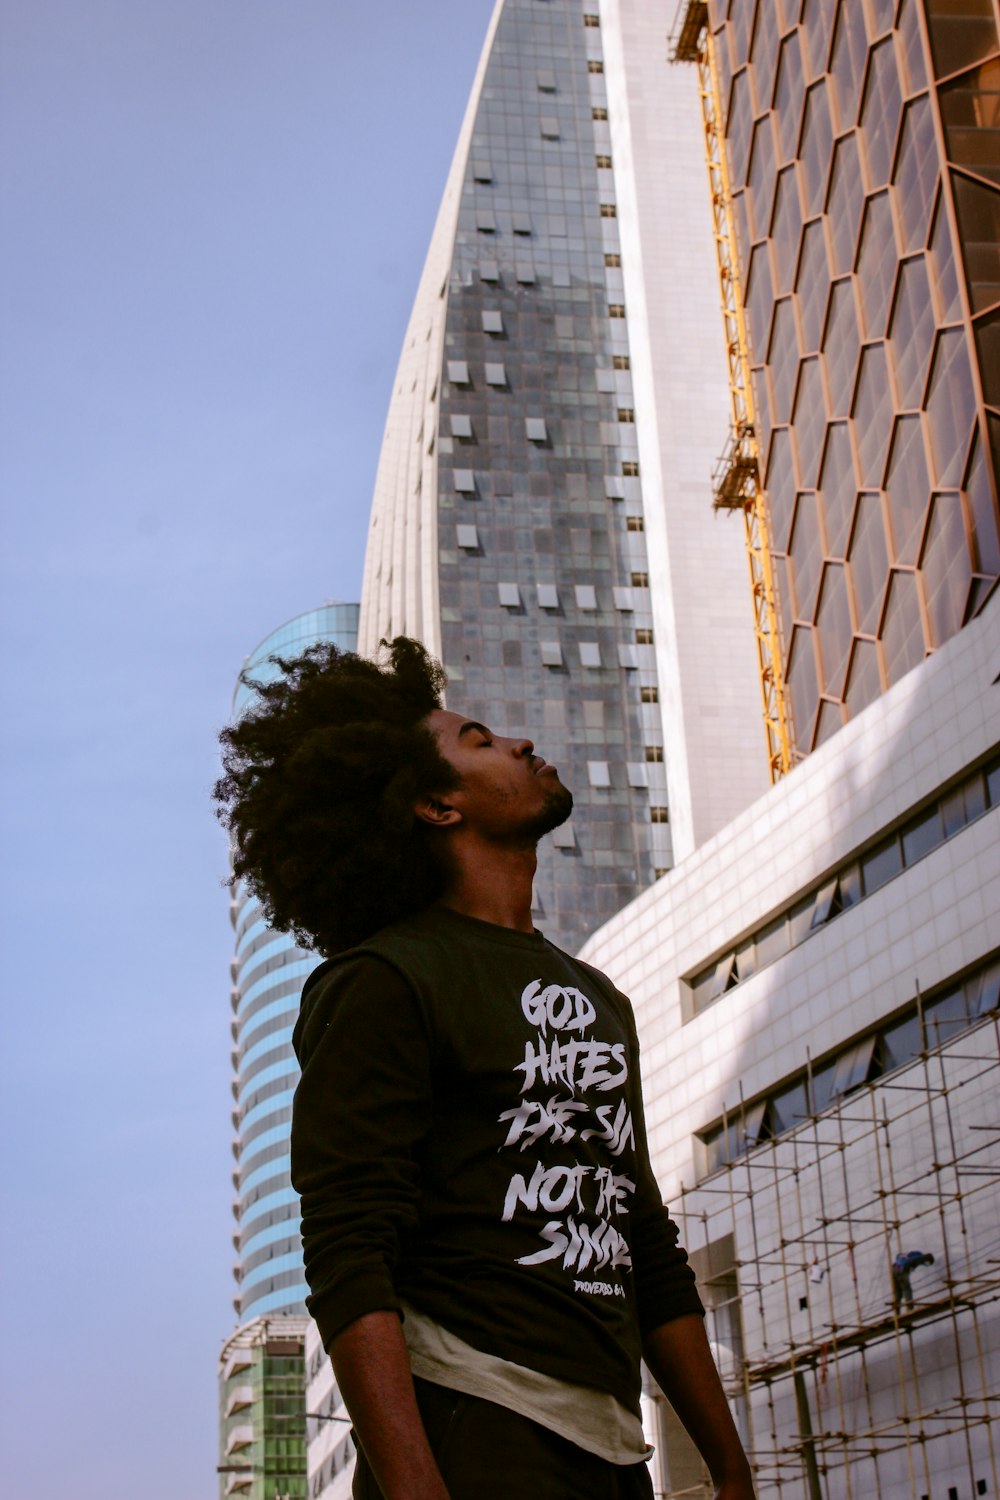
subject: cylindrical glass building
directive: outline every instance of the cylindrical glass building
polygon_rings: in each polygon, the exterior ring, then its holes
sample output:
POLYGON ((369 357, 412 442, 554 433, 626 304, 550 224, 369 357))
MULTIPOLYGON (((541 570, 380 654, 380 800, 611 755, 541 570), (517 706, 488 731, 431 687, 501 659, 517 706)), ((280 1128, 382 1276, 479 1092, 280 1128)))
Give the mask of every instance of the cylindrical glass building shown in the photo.
MULTIPOLYGON (((299 948, 290 935, 269 930, 255 897, 240 882, 234 890, 229 912, 235 931, 235 951, 231 964, 233 1125, 235 1248, 234 1274, 237 1286, 233 1304, 240 1322, 263 1315, 301 1312, 306 1289, 302 1272, 298 1201, 290 1180, 289 1139, 292 1098, 298 1072, 290 1040, 302 986, 318 957, 299 948)), ((233 716, 238 717, 253 703, 253 690, 243 678, 266 682, 278 673, 272 659, 277 655, 297 655, 315 642, 329 642, 353 650, 357 641, 358 604, 335 603, 299 615, 267 636, 248 658, 234 695, 233 716)))

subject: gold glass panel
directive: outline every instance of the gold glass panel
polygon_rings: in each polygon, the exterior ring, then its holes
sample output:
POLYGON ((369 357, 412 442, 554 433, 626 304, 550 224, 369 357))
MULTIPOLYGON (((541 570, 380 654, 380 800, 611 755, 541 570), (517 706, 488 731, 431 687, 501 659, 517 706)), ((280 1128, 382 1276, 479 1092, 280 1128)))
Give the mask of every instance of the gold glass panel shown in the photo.
POLYGON ((771 533, 771 543, 777 552, 786 552, 795 500, 794 469, 792 460, 791 439, 788 428, 782 428, 774 433, 766 474, 767 507, 771 533))
POLYGON ((791 166, 783 170, 778 177, 772 236, 775 289, 777 297, 792 290, 802 230, 801 210, 795 168, 791 166))
POLYGON ((731 19, 731 39, 734 69, 742 67, 747 60, 751 27, 754 17, 754 5, 751 0, 739 0, 731 19))
POLYGON ((858 640, 854 646, 845 700, 850 717, 859 713, 879 696, 882 690, 879 669, 877 648, 874 642, 858 640))
POLYGON ((800 179, 805 217, 809 218, 820 211, 823 205, 830 162, 833 133, 825 80, 821 80, 810 89, 806 97, 802 141, 800 153, 800 179))
POLYGON ((720 100, 724 102, 728 99, 731 87, 733 69, 729 43, 732 27, 725 26, 717 32, 715 39, 715 58, 718 75, 719 93, 720 100))
POLYGON ((834 275, 844 274, 853 268, 857 243, 858 229, 864 196, 856 135, 853 133, 839 140, 835 148, 827 210, 830 223, 834 275))
POLYGON ((775 156, 772 115, 768 113, 754 125, 749 171, 749 186, 755 239, 763 238, 768 234, 773 206, 777 165, 775 156))
POLYGON ((757 6, 757 14, 750 54, 756 103, 755 113, 759 114, 771 106, 774 87, 778 48, 778 20, 776 8, 772 0, 766 0, 757 6))
POLYGON ((883 646, 886 669, 890 684, 895 684, 925 657, 925 646, 915 572, 894 572, 891 576, 884 619, 880 636, 883 646))
POLYGON ((933 308, 924 257, 919 256, 902 264, 890 325, 889 344, 896 375, 897 393, 900 407, 913 409, 920 406, 935 329, 933 308))
POLYGON ((965 487, 973 533, 974 566, 977 572, 990 577, 1000 576, 1000 517, 993 496, 984 447, 977 433, 965 487))
POLYGON ((886 545, 881 495, 866 493, 859 496, 853 536, 850 548, 850 572, 858 630, 866 634, 873 634, 877 631, 888 568, 888 554, 886 545))
POLYGON ((904 58, 903 65, 909 93, 913 94, 926 87, 928 80, 917 8, 919 0, 903 0, 897 24, 903 45, 904 58))
POLYGON ((832 28, 835 15, 835 6, 828 0, 805 0, 802 18, 805 52, 810 77, 814 77, 826 71, 829 54, 832 28))
POLYGON ((780 8, 782 29, 786 31, 798 23, 802 6, 802 0, 780 0, 780 8))
POLYGON ((871 487, 881 487, 893 408, 893 404, 884 344, 877 344, 865 348, 862 354, 859 378, 853 406, 860 474, 863 485, 871 487))
POLYGON ((823 346, 825 357, 831 416, 848 416, 857 369, 860 341, 856 315, 852 280, 848 278, 833 285, 823 346))
POLYGON ((953 170, 952 179, 967 283, 973 312, 979 312, 1000 301, 1000 192, 984 183, 975 182, 953 170))
POLYGON ((802 122, 802 108, 804 88, 804 80, 799 36, 796 30, 782 42, 781 46, 775 95, 775 105, 782 162, 790 161, 795 155, 802 122))
POLYGON ((893 41, 889 38, 872 49, 861 117, 861 140, 867 168, 867 181, 869 192, 888 184, 902 102, 893 41))
POLYGON ((752 108, 748 75, 745 69, 734 77, 731 91, 726 134, 731 183, 734 190, 745 185, 749 132, 752 115, 752 108))
POLYGON ((915 415, 898 419, 895 426, 886 484, 892 541, 892 554, 894 562, 910 565, 916 564, 929 499, 930 487, 920 417, 915 415))
POLYGON ((830 67, 833 78, 840 131, 844 131, 855 124, 864 75, 867 50, 867 40, 862 7, 854 0, 840 5, 830 67))
POLYGON ((822 668, 823 688, 831 697, 840 697, 843 690, 852 641, 852 630, 845 569, 842 564, 828 563, 824 570, 817 617, 817 631, 822 668))
POLYGON ((817 497, 811 493, 799 494, 796 504, 795 520, 789 554, 794 592, 795 614, 799 621, 811 621, 814 614, 823 556, 817 497))
POLYGON ((825 432, 825 410, 819 359, 814 357, 801 362, 794 411, 794 432, 799 461, 800 484, 810 489, 816 485, 821 451, 825 432))
POLYGON ((997 33, 992 0, 924 0, 936 76, 945 77, 984 58, 997 49, 997 33))
POLYGON ((762 362, 767 348, 774 301, 774 297, 767 243, 761 243, 752 250, 747 287, 747 313, 751 346, 758 360, 762 362))
POLYGON ((938 204, 934 217, 928 263, 935 300, 937 317, 941 323, 952 323, 961 317, 961 301, 950 228, 944 204, 943 195, 939 195, 938 204))
POLYGON ((791 639, 793 624, 792 596, 787 564, 787 560, 782 554, 772 554, 772 570, 779 613, 781 636, 781 653, 783 662, 787 662, 787 655, 791 639))
POLYGON ((956 165, 965 167, 971 172, 1000 184, 1000 58, 996 58, 940 87, 939 96, 949 160, 956 165))
POLYGON ((927 409, 930 425, 932 461, 937 485, 951 487, 959 484, 964 474, 976 401, 964 329, 955 328, 939 333, 928 390, 927 409))
POLYGON ((761 459, 766 459, 772 426, 771 406, 764 366, 756 366, 751 369, 751 381, 755 411, 755 427, 758 444, 758 452, 761 459))
POLYGON ((961 629, 972 582, 972 574, 961 497, 956 491, 935 495, 921 565, 921 576, 932 644, 938 648, 961 629))
POLYGON ((896 263, 891 212, 888 193, 883 192, 867 201, 858 264, 858 273, 866 337, 870 339, 881 338, 885 333, 891 289, 896 270, 896 263))
POLYGON ((731 200, 733 204, 739 274, 743 285, 745 285, 752 242, 752 235, 749 222, 748 192, 744 190, 732 195, 731 200))
POLYGON ((852 449, 847 423, 836 423, 829 427, 820 481, 829 555, 840 558, 845 556, 849 536, 857 486, 855 479, 852 449))
POLYGON ((787 298, 776 305, 768 357, 773 405, 772 413, 774 424, 779 426, 789 422, 798 361, 798 345, 791 297, 787 298))
POLYGON ((819 349, 825 315, 830 282, 823 225, 821 220, 815 220, 805 227, 799 268, 796 280, 802 346, 804 353, 811 353, 819 349))
POLYGON ((788 679, 796 744, 803 754, 811 746, 813 722, 818 707, 819 689, 812 628, 798 624, 795 629, 791 647, 788 679))
POLYGON ((866 8, 869 39, 874 40, 892 29, 896 0, 865 0, 866 8))
POLYGON ((973 325, 984 396, 986 403, 1000 408, 1000 310, 982 316, 973 325))
POLYGON ((821 700, 814 740, 814 748, 817 748, 828 740, 844 723, 843 709, 840 704, 826 699, 821 700))
POLYGON ((904 253, 923 248, 927 242, 928 224, 938 181, 938 156, 931 105, 928 96, 924 95, 912 102, 905 110, 899 158, 893 177, 897 214, 904 253))

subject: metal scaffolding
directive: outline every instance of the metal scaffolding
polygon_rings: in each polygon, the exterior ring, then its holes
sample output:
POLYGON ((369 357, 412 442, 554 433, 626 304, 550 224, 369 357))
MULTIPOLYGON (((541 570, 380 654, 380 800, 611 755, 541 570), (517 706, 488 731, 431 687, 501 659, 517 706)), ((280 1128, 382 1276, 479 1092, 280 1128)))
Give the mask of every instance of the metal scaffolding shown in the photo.
MULTIPOLYGON (((702 1284, 718 1359, 753 1464, 760 1500, 792 1496, 820 1500, 1000 1494, 995 1425, 1000 1417, 1000 1028, 996 1013, 956 1038, 922 1050, 911 1063, 861 1088, 681 1193, 672 1207, 702 1284)), ((668 1438, 667 1467, 683 1481, 658 1492, 667 1500, 712 1493, 691 1479, 690 1455, 672 1462, 668 1438)))
POLYGON ((743 511, 770 771, 772 783, 792 768, 793 738, 782 663, 781 637, 769 543, 766 509, 760 479, 748 342, 736 246, 736 235, 723 139, 722 106, 705 0, 685 0, 678 13, 671 49, 671 62, 697 62, 727 354, 733 423, 728 445, 714 475, 715 507, 743 511))

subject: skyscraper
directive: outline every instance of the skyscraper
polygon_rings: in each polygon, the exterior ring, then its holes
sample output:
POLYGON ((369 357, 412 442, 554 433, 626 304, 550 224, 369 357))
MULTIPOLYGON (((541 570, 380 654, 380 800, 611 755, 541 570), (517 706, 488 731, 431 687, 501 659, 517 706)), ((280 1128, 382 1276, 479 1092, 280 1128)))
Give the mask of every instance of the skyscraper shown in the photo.
MULTIPOLYGON (((316 955, 299 950, 291 936, 268 929, 257 902, 240 881, 232 895, 230 915, 235 934, 235 954, 231 963, 233 1132, 234 1235, 236 1292, 233 1301, 239 1322, 280 1313, 302 1313, 306 1288, 302 1267, 298 1201, 290 1180, 289 1143, 292 1098, 298 1071, 290 1040, 304 978, 317 962, 316 955)), ((357 604, 331 604, 299 615, 267 636, 246 660, 243 673, 260 682, 273 678, 277 670, 269 659, 276 655, 296 655, 315 642, 329 642, 351 650, 356 645, 357 604)), ((253 703, 253 691, 241 679, 234 694, 233 713, 236 718, 253 703)))
POLYGON ((697 0, 682 11, 681 56, 703 55, 709 120, 724 147, 734 279, 743 298, 753 437, 763 486, 781 642, 779 655, 796 758, 806 754, 951 637, 980 610, 1000 571, 997 499, 1000 433, 1000 137, 996 108, 1000 52, 994 1, 796 0, 697 0))
POLYGON ((442 658, 449 675, 448 704, 507 733, 531 733, 575 792, 575 819, 542 851, 536 888, 537 921, 550 937, 573 950, 593 928, 728 818, 766 783, 741 535, 729 518, 710 516, 709 474, 725 419, 725 363, 717 321, 697 103, 665 67, 662 18, 634 0, 612 5, 580 0, 504 0, 496 5, 397 372, 378 475, 365 572, 359 639, 364 652, 394 632, 414 633, 442 658))

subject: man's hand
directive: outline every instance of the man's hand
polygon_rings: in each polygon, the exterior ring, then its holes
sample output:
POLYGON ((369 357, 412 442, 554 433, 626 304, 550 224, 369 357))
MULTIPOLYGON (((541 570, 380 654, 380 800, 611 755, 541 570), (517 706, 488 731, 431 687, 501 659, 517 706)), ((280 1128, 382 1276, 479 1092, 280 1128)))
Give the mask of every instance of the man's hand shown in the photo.
POLYGON ((734 1423, 709 1346, 702 1316, 694 1314, 680 1317, 653 1330, 643 1343, 646 1362, 699 1451, 716 1485, 715 1500, 754 1500, 751 1470, 734 1423))
POLYGON ((429 1445, 417 1405, 410 1366, 399 1316, 393 1311, 375 1311, 358 1318, 335 1339, 330 1351, 338 1384, 362 1446, 385 1500, 450 1500, 429 1445))

